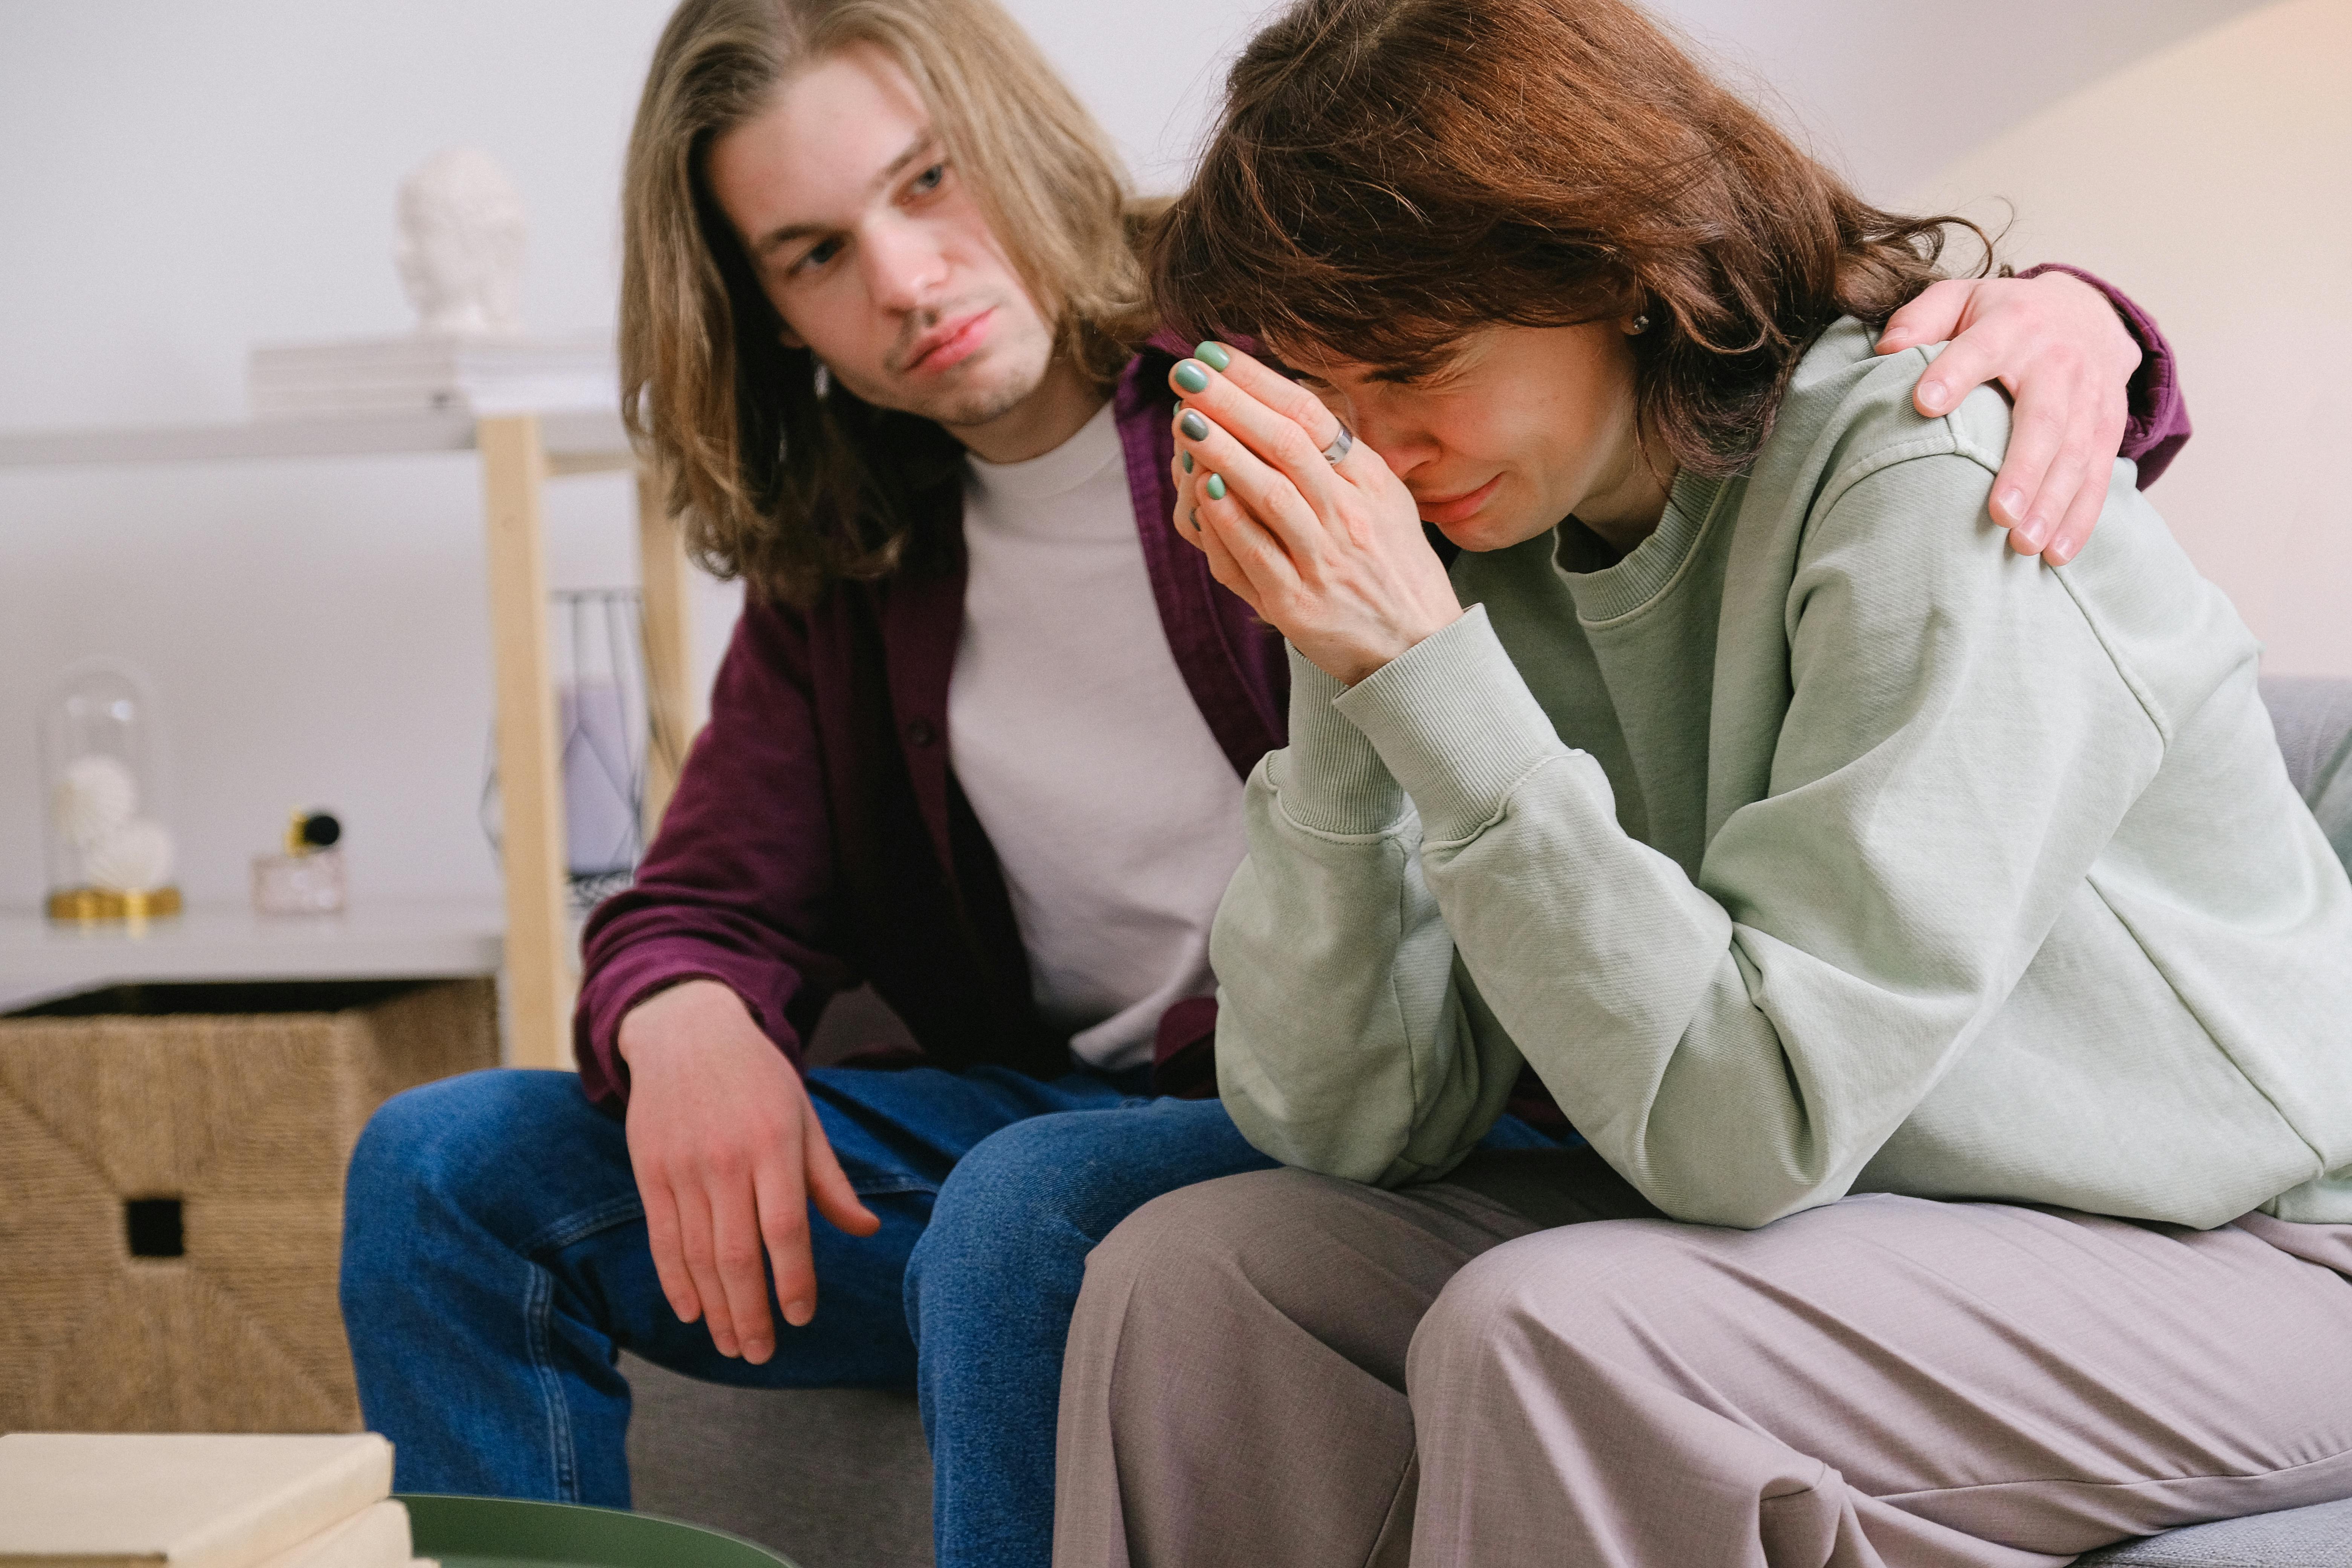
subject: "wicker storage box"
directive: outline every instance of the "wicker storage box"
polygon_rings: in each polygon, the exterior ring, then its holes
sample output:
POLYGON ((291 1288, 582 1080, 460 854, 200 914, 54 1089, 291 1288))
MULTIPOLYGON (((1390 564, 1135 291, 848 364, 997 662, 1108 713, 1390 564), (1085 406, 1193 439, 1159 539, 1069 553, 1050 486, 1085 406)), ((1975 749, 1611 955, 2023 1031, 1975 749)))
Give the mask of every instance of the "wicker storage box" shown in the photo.
POLYGON ((0 1020, 0 1431, 357 1431, 362 1422, 337 1299, 342 1186, 348 1157, 370 1113, 398 1089, 498 1061, 495 986, 487 979, 430 984, 362 983, 121 987, 0 1020))

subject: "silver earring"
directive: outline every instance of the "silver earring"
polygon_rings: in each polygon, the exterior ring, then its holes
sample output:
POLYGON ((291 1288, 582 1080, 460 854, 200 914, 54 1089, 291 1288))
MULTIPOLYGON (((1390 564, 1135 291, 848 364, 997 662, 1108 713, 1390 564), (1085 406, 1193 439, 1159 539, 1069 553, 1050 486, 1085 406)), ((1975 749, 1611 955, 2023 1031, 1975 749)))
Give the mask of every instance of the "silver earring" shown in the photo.
POLYGON ((1651 323, 1651 318, 1646 314, 1640 314, 1634 317, 1631 324, 1632 333, 1637 335, 1647 331, 1651 323))
POLYGON ((828 399, 832 386, 832 379, 828 366, 820 360, 814 362, 814 395, 820 400, 828 399))

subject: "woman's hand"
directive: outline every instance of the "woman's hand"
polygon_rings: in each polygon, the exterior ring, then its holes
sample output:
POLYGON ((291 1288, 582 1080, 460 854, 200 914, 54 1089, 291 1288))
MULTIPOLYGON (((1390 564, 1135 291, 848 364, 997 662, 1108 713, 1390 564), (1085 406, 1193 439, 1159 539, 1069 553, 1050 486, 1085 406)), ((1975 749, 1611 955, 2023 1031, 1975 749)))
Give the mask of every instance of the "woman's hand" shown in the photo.
POLYGON ((2016 402, 2010 446, 1993 489, 1992 518, 2010 531, 2012 549, 2062 564, 2078 552, 2097 521, 2127 421, 2127 384, 2140 365, 2143 351, 2104 293, 2072 275, 2053 271, 2031 279, 1948 279, 1934 284, 1892 317, 1877 346, 1882 353, 1950 340, 1919 384, 1914 401, 1924 415, 1945 415, 1986 380, 2000 379, 2016 402))
POLYGON ((1341 432, 1339 420, 1305 390, 1237 350, 1205 342, 1171 373, 1171 384, 1185 401, 1176 419, 1177 531, 1206 552, 1213 577, 1251 605, 1319 668, 1349 685, 1370 675, 1463 613, 1445 572, 1423 534, 1414 499, 1377 454, 1358 442, 1336 466, 1321 455, 1341 432))

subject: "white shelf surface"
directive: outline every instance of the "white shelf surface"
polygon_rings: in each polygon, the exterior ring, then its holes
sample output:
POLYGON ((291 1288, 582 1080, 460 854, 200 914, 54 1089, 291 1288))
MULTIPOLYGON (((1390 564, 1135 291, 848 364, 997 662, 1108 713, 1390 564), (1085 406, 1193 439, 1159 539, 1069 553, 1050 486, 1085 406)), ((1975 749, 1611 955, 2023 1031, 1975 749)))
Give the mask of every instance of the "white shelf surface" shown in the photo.
MULTIPOLYGON (((476 416, 464 411, 445 414, 293 416, 223 425, 0 431, 0 468, 122 463, 333 458, 472 451, 476 446, 476 416)), ((541 437, 551 459, 566 468, 620 467, 629 461, 630 445, 617 411, 566 410, 540 414, 541 437)))
POLYGON ((494 974, 502 963, 504 912, 495 901, 370 900, 340 916, 262 917, 242 903, 194 904, 182 915, 141 926, 55 924, 35 910, 0 910, 0 1013, 117 984, 348 979, 425 979, 494 974))

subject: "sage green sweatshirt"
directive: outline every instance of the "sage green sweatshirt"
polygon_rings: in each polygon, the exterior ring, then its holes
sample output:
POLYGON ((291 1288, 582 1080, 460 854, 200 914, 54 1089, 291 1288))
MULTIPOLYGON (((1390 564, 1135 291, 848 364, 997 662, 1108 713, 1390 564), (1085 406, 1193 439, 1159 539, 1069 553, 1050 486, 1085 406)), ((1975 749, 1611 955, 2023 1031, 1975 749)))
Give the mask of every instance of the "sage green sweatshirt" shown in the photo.
POLYGON ((1454 566, 1465 616, 1351 689, 1294 657, 1291 744, 1261 763, 1247 789, 1248 852, 1214 924, 1222 1096, 1250 1142, 1285 1163, 1389 1186, 1443 1175, 1492 1127, 1525 1061, 1601 1155, 1669 1215, 1748 1227, 1859 1191, 2035 1202, 2209 1228, 2259 1207, 2286 1220, 2352 1222, 2352 885, 2288 779, 2255 684, 2258 647, 2222 595, 2198 576, 2118 462, 2096 535, 2065 567, 2012 554, 1986 506, 2009 434, 2007 405, 1987 390, 1939 420, 1916 416, 1909 395, 1929 353, 1872 358, 1869 332, 1842 321, 1803 359, 1766 447, 1742 478, 1678 482, 1655 535, 1614 564, 1579 525, 1454 566))

